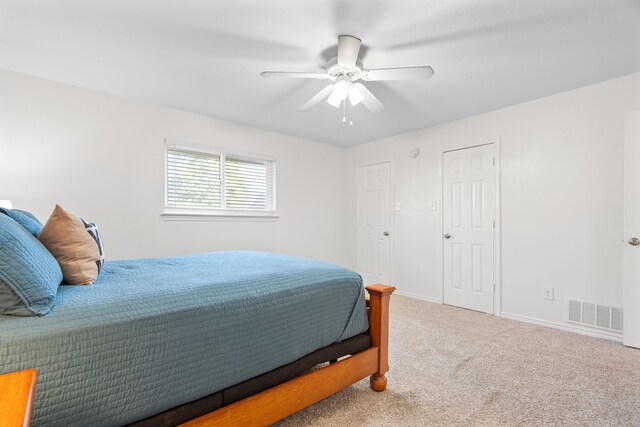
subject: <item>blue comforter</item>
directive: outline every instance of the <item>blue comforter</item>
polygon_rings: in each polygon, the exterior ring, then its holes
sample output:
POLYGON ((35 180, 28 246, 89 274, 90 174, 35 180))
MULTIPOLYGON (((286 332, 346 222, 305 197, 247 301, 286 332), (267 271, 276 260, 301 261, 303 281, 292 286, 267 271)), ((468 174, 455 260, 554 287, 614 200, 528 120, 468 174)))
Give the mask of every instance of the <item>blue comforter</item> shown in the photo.
POLYGON ((197 399, 289 363, 315 350, 366 331, 367 326, 361 277, 350 270, 321 262, 257 252, 221 252, 172 258, 107 262, 97 284, 89 286, 60 286, 54 309, 45 317, 26 317, 0 316, 0 372, 4 373, 32 367, 39 371, 32 426, 93 426, 126 424, 197 399))

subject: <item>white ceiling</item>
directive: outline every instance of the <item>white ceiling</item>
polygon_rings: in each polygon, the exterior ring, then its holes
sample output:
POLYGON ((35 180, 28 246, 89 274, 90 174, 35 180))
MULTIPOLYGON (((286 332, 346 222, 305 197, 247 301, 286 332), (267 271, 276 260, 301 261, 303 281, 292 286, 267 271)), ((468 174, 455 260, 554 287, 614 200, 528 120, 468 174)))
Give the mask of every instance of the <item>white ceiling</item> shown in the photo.
POLYGON ((461 118, 581 86, 640 71, 640 0, 363 0, 357 1, 251 0, 93 0, 0 0, 0 67, 100 91, 159 104, 331 144, 349 146, 461 118), (262 78, 258 74, 263 70, 322 71, 325 60, 334 55, 338 34, 352 34, 364 40, 360 56, 366 68, 432 65, 436 75, 429 81, 372 82, 367 85, 388 108, 380 114, 372 114, 360 105, 352 111, 353 127, 343 126, 340 111, 324 103, 303 114, 297 109, 325 85, 326 81, 262 78))

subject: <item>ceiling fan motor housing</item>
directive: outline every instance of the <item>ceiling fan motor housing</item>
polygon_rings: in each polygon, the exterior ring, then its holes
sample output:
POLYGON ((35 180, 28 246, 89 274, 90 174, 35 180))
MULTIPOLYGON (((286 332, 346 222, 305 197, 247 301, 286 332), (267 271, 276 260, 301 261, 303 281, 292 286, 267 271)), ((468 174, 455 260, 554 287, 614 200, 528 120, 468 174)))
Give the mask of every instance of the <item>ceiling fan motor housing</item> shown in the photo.
POLYGON ((338 65, 337 61, 338 57, 334 57, 327 62, 326 73, 330 76, 331 80, 337 81, 339 76, 350 76, 350 81, 354 81, 360 79, 363 73, 363 68, 361 60, 356 61, 356 65, 353 67, 345 67, 338 65))

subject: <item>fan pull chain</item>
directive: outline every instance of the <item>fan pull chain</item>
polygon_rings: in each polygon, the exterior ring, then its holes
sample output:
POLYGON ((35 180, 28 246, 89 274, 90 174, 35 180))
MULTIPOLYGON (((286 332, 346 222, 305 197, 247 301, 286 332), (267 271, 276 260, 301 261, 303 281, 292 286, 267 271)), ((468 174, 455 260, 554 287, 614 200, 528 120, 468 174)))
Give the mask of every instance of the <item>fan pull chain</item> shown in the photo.
MULTIPOLYGON (((346 124, 347 120, 347 102, 346 98, 343 102, 343 116, 342 120, 343 124, 346 124)), ((353 121, 351 120, 349 120, 349 127, 352 127, 353 125, 353 121)))

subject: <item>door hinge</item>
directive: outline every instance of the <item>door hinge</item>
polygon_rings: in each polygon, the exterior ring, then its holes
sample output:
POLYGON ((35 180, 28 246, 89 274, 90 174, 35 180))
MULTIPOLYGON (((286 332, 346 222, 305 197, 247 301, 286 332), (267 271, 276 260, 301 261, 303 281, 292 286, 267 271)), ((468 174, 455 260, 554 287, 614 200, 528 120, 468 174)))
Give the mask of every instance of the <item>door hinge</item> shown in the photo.
POLYGON ((493 292, 494 294, 496 290, 496 286, 494 282, 493 284, 493 292))
POLYGON ((496 227, 496 223, 494 219, 493 221, 493 229, 497 228, 496 227))
POLYGON ((496 162, 495 156, 493 159, 493 166, 495 166, 496 162))

